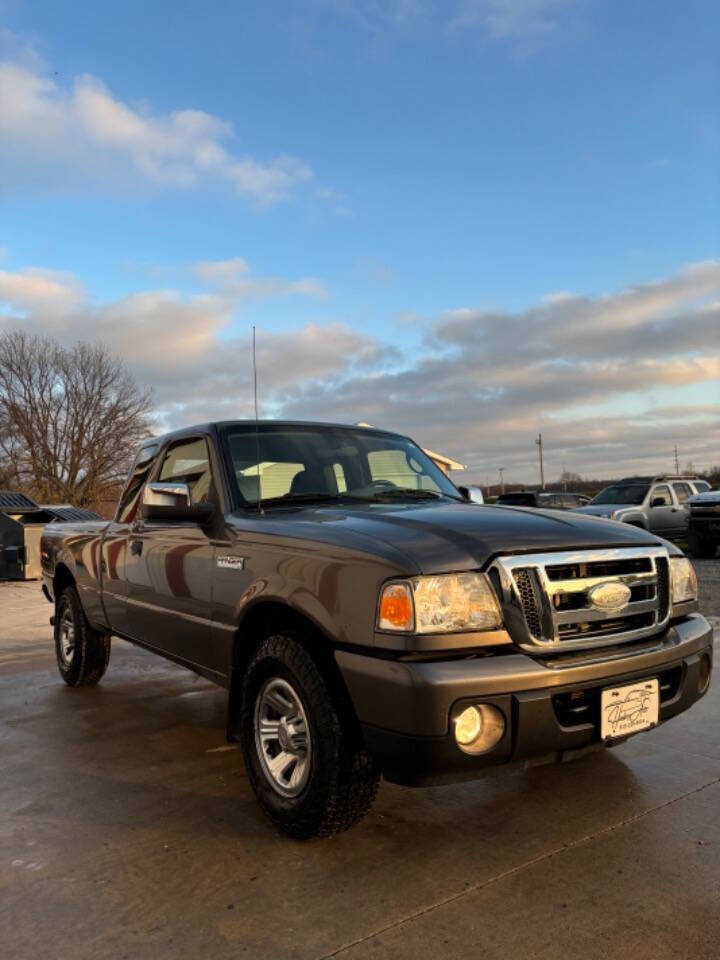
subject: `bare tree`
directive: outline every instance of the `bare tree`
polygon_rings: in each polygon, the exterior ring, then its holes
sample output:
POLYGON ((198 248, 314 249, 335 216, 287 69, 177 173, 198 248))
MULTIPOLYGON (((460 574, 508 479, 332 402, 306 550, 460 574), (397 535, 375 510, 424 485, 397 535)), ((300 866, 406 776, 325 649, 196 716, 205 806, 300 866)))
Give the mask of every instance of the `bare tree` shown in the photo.
POLYGON ((575 483, 582 482, 582 477, 578 473, 566 470, 564 470, 561 475, 559 482, 562 483, 575 483))
POLYGON ((0 336, 0 469, 12 483, 42 502, 68 502, 78 505, 89 505, 97 502, 122 479, 138 443, 149 434, 150 391, 140 389, 121 361, 111 355, 103 346, 80 343, 69 349, 49 337, 29 335, 21 331, 11 331, 0 336))

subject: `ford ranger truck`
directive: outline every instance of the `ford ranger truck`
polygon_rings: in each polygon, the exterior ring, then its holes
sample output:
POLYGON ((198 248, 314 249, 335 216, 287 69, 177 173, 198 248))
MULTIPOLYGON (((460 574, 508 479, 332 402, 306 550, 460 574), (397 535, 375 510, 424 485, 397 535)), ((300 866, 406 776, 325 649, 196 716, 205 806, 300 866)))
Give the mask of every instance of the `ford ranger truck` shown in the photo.
POLYGON ((709 690, 712 665, 712 629, 697 609, 697 583, 692 565, 675 546, 643 530, 575 513, 477 505, 467 500, 411 439, 379 430, 317 423, 221 422, 186 429, 147 441, 138 453, 112 521, 50 524, 42 538, 43 591, 56 608, 52 620, 59 673, 69 686, 98 683, 109 664, 111 635, 128 640, 207 677, 228 690, 227 736, 240 742, 251 786, 270 820, 294 837, 332 835, 355 824, 370 809, 381 776, 400 784, 421 785, 473 779, 502 764, 564 760, 653 728, 687 709, 709 690))

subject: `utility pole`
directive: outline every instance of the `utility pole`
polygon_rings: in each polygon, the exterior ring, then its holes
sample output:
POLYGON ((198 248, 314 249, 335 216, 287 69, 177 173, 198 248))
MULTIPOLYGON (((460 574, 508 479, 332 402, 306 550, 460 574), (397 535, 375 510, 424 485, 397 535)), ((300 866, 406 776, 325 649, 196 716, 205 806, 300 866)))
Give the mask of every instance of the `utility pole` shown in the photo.
POLYGON ((566 470, 565 463, 563 463, 562 466, 562 472, 563 488, 564 492, 567 492, 567 485, 566 470))
POLYGON ((545 490, 545 486, 542 445, 542 434, 539 432, 538 437, 535 441, 539 448, 539 464, 540 468, 541 488, 543 490, 545 490))
POLYGON ((674 452, 675 474, 680 475, 679 462, 677 444, 674 447, 674 452))
POLYGON ((499 470, 500 482, 500 494, 504 494, 505 491, 504 486, 504 472, 505 468, 500 466, 499 470))

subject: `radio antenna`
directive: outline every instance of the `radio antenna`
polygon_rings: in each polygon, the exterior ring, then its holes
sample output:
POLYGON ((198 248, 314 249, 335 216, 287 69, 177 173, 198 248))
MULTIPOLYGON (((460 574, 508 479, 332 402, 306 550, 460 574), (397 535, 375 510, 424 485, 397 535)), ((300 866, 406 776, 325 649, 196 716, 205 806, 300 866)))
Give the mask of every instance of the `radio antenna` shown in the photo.
POLYGON ((261 488, 260 440, 259 429, 258 401, 257 392, 257 374, 256 351, 256 328, 253 324, 252 354, 253 358, 254 403, 255 420, 256 454, 257 466, 256 464, 257 478, 257 504, 259 514, 263 515, 261 488))

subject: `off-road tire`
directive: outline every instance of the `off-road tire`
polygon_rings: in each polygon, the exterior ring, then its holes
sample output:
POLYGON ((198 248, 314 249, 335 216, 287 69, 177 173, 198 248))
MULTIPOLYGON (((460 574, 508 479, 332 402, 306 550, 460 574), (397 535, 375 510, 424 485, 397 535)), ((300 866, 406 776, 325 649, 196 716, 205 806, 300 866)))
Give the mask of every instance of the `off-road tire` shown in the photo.
POLYGON ((249 662, 242 682, 239 731, 248 776, 257 799, 270 820, 285 833, 297 839, 335 835, 357 824, 368 812, 376 795, 380 776, 362 743, 358 723, 326 670, 322 670, 302 643, 300 635, 275 634, 262 641, 249 662), (255 738, 255 707, 261 688, 270 678, 279 678, 288 682, 299 696, 310 730, 310 772, 302 792, 294 797, 283 797, 273 787, 263 769, 255 738))
POLYGON ((77 591, 74 586, 66 586, 56 601, 54 624, 54 638, 58 669, 63 680, 70 686, 88 686, 97 684, 106 671, 110 659, 111 643, 110 635, 94 629, 85 616, 77 591), (74 647, 71 656, 63 656, 62 649, 64 623, 67 617, 71 619, 74 632, 74 647))
POLYGON ((713 540, 699 536, 695 531, 691 530, 688 534, 688 548, 690 553, 696 558, 711 559, 715 557, 717 549, 717 543, 713 540))

